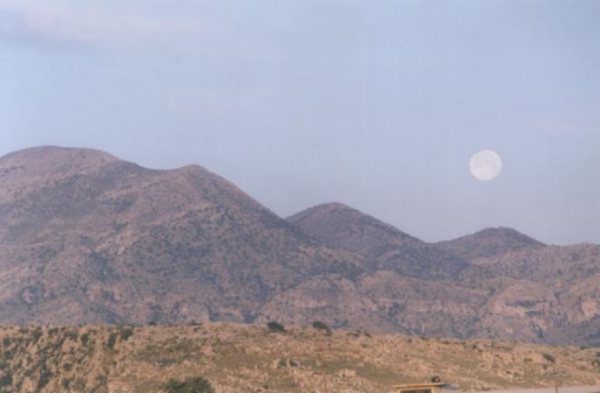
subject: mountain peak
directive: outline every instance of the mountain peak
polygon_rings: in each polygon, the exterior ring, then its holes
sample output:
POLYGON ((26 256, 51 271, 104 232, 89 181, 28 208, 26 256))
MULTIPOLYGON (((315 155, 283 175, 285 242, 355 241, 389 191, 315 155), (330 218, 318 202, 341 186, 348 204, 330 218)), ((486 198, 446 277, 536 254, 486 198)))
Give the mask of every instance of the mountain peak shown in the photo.
POLYGON ((10 153, 0 157, 0 166, 5 167, 11 165, 15 165, 40 161, 44 161, 46 164, 58 161, 72 160, 103 163, 118 161, 118 158, 100 150, 84 148, 74 148, 55 146, 38 146, 24 149, 10 153))
POLYGON ((366 216, 367 215, 341 202, 334 201, 317 205, 304 210, 289 217, 288 220, 292 221, 300 219, 304 217, 326 214, 350 214, 366 216))
POLYGON ((498 240, 502 239, 506 240, 526 246, 540 246, 545 244, 524 234, 520 232, 515 229, 508 227, 489 227, 481 230, 472 234, 467 236, 480 239, 493 238, 498 240))
POLYGON ((512 236, 516 235, 521 236, 525 236, 525 235, 513 228, 500 226, 498 227, 488 227, 478 231, 473 234, 475 235, 479 234, 484 235, 503 235, 512 236))
POLYGON ((120 161, 115 157, 102 151, 78 148, 68 148, 53 146, 42 146, 24 149, 0 157, 0 176, 3 186, 0 190, 0 201, 7 202, 26 194, 40 191, 58 182, 77 176, 96 173, 108 165, 120 161))
POLYGON ((442 249, 458 257, 469 260, 501 254, 507 252, 519 250, 526 248, 538 248, 546 245, 512 228, 504 227, 489 227, 468 235, 453 240, 437 243, 442 249))
POLYGON ((315 206, 291 216, 287 220, 298 227, 307 234, 320 239, 331 245, 340 246, 346 249, 369 255, 370 250, 374 250, 386 245, 394 244, 398 245, 406 243, 421 243, 421 241, 403 232, 392 226, 362 212, 339 202, 333 202, 315 206))
POLYGON ((341 202, 336 201, 332 201, 332 202, 325 203, 314 206, 313 208, 322 209, 346 209, 348 210, 359 211, 341 202))

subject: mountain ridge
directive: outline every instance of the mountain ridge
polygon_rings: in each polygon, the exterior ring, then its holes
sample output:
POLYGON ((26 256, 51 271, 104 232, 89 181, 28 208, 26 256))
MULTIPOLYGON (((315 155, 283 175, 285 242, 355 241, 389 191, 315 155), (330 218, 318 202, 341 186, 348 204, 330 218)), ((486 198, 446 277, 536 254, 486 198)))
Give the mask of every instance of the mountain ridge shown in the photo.
POLYGON ((427 243, 346 205, 335 203, 318 205, 283 220, 232 183, 197 164, 169 170, 148 169, 104 153, 86 149, 47 147, 15 152, 0 158, 0 180, 6 186, 0 190, 0 323, 42 323, 67 324, 90 323, 178 323, 211 321, 309 323, 318 318, 334 327, 359 328, 430 336, 485 337, 552 343, 600 344, 594 329, 600 328, 600 294, 595 284, 600 278, 600 245, 549 246, 509 228, 490 228, 446 242, 427 243))

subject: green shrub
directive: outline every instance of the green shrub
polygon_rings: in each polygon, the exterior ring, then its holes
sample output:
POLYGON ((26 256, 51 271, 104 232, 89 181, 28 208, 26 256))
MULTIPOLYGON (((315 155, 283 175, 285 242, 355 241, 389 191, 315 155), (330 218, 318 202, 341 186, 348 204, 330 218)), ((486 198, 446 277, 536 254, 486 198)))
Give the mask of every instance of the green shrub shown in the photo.
POLYGON ((86 385, 85 379, 81 377, 76 377, 71 385, 74 391, 82 391, 85 389, 86 385))
POLYGON ((41 389, 49 383, 53 375, 51 371, 47 368, 46 364, 44 362, 40 368, 40 373, 38 383, 37 385, 38 389, 41 389))
POLYGON ((327 335, 333 334, 332 333, 332 331, 328 325, 323 322, 319 321, 316 321, 312 323, 313 328, 314 328, 318 330, 322 330, 326 331, 327 335))
POLYGON ((214 389, 207 379, 201 377, 196 377, 192 378, 189 378, 184 381, 179 381, 175 379, 169 380, 165 386, 166 393, 215 393, 214 389))
POLYGON ((117 333, 111 333, 106 343, 106 348, 113 350, 116 343, 117 339, 118 336, 117 333))
POLYGON ((281 324, 275 321, 272 321, 266 324, 270 332, 285 332, 285 327, 281 324))
POLYGON ((0 378, 0 387, 3 387, 12 385, 13 379, 11 375, 10 374, 6 374, 1 377, 0 378))
POLYGON ((555 363, 555 359, 554 356, 548 353, 542 353, 543 358, 547 361, 551 363, 555 363))
POLYGON ((63 378, 65 379, 62 379, 61 384, 63 388, 68 390, 70 386, 71 382, 71 379, 67 378, 63 378))
POLYGON ((33 342, 36 343, 42 337, 43 333, 41 328, 40 327, 36 327, 31 333, 33 342))
POLYGON ((123 341, 125 341, 129 338, 134 334, 134 332, 133 328, 125 326, 119 326, 118 328, 120 336, 123 341))
POLYGON ((69 339, 76 342, 79 336, 77 331, 73 330, 69 331, 66 331, 64 334, 64 338, 69 339))

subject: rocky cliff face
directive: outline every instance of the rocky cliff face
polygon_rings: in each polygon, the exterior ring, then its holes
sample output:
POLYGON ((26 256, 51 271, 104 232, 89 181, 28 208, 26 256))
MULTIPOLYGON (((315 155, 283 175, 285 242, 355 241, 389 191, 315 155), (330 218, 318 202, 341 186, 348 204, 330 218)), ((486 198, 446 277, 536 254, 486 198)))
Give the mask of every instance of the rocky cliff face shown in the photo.
POLYGON ((243 322, 277 320, 287 323, 306 323, 318 319, 335 326, 465 338, 481 336, 554 343, 599 344, 600 303, 600 247, 596 245, 548 246, 507 228, 488 229, 453 241, 429 244, 342 204, 316 206, 284 221, 224 179, 198 166, 164 171, 150 170, 94 150, 42 147, 14 153, 0 158, 0 305, 0 321, 7 323, 170 323, 224 320, 243 322))

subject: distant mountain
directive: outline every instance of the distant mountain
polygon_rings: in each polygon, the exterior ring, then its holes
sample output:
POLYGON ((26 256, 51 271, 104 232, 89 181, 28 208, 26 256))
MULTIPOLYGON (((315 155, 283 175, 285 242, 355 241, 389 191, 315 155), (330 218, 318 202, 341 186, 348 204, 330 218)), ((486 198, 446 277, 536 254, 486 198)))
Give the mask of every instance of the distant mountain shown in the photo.
POLYGON ((435 244, 438 248, 457 257, 472 261, 479 258, 485 257, 489 257, 511 251, 515 251, 523 249, 539 248, 544 246, 544 244, 513 229, 500 227, 498 228, 488 228, 470 235, 464 236, 454 240, 441 242, 435 244))
POLYGON ((463 338, 478 336, 552 343, 600 344, 600 245, 547 246, 510 228, 491 228, 447 242, 427 243, 352 208, 337 203, 315 206, 284 221, 226 180, 197 165, 173 170, 150 170, 95 150, 42 147, 11 153, 0 159, 0 322, 69 324, 88 323, 179 323, 197 321, 280 322, 306 324, 319 319, 333 326, 463 338))
MULTIPOLYGON (((488 278, 482 280, 477 286, 489 289, 490 294, 479 316, 482 331, 493 332, 493 336, 504 339, 546 342, 553 343, 575 343, 600 346, 600 289, 597 285, 600 281, 600 245, 583 244, 562 247, 553 246, 526 248, 517 251, 507 252, 490 257, 478 259, 477 264, 485 269, 488 278)), ((471 277, 470 282, 477 282, 471 277)))
MULTIPOLYGON (((432 244, 423 242, 389 225, 341 204, 334 203, 313 207, 290 217, 288 221, 296 225, 308 235, 332 246, 354 251, 364 256, 373 268, 360 278, 351 292, 349 284, 329 286, 330 294, 336 294, 330 303, 353 299, 347 307, 367 308, 364 301, 369 300, 372 309, 370 319, 384 329, 416 334, 460 337, 485 336, 505 339, 559 343, 563 342, 600 343, 600 336, 595 329, 600 329, 600 294, 593 284, 600 282, 600 245, 580 245, 563 247, 548 246, 511 228, 489 228, 454 240, 432 244)), ((320 296, 316 284, 302 283, 292 298, 314 301, 320 296)), ((295 307, 295 315, 304 315, 302 307, 295 307)), ((302 304, 296 300, 285 304, 302 304)), ((337 321, 344 327, 344 321, 337 321)))
POLYGON ((345 205, 337 202, 315 206, 296 214, 286 219, 291 223, 297 226, 307 233, 333 246, 340 247, 366 255, 375 256, 381 254, 382 249, 407 245, 414 246, 422 244, 423 242, 399 230, 392 226, 345 205))
POLYGON ((405 233, 392 226, 354 209, 339 203, 330 203, 313 207, 292 216, 286 220, 297 226, 306 234, 328 245, 357 253, 363 256, 373 269, 389 269, 408 276, 429 279, 439 279, 456 278, 459 273, 469 265, 463 259, 457 258, 435 247, 405 233))

